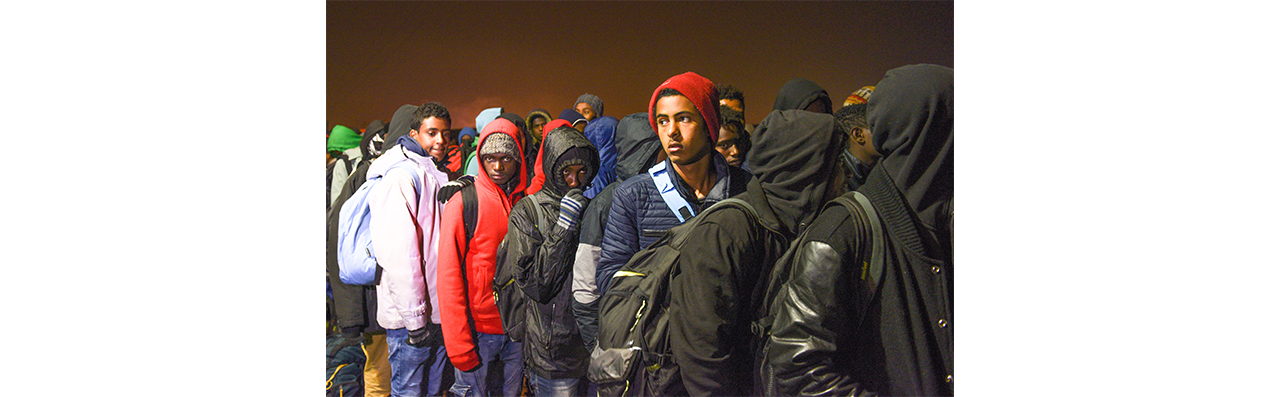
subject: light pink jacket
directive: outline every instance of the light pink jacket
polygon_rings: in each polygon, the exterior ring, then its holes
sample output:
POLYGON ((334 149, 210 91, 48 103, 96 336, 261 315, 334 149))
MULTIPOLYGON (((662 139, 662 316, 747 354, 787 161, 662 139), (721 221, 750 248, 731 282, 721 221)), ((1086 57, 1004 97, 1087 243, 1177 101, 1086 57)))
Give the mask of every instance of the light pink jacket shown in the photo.
POLYGON ((385 329, 405 328, 411 330, 422 328, 429 322, 438 324, 440 319, 436 288, 437 253, 442 207, 436 200, 436 193, 447 180, 447 175, 437 170, 432 158, 418 155, 396 144, 374 161, 368 169, 367 178, 382 176, 383 180, 369 192, 370 214, 370 228, 374 253, 383 272, 376 288, 378 297, 377 322, 385 329), (416 193, 412 177, 405 167, 391 167, 407 158, 415 164, 424 191, 416 193))

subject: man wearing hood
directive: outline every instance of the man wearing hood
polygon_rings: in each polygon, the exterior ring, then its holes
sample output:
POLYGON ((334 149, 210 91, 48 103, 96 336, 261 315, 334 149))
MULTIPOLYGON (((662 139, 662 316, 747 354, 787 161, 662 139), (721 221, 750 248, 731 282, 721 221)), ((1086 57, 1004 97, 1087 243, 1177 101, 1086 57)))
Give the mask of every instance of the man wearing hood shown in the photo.
POLYGON ((545 132, 550 130, 544 130, 545 125, 553 120, 552 116, 545 110, 539 108, 531 111, 525 118, 526 129, 530 138, 525 146, 527 171, 532 179, 533 171, 533 165, 537 160, 537 154, 541 146, 541 140, 545 136, 545 132))
POLYGON ((784 84, 775 100, 774 110, 783 110, 796 109, 819 113, 832 114, 832 102, 827 92, 815 82, 802 78, 795 78, 784 84))
POLYGON ((332 206, 336 191, 340 190, 342 185, 361 158, 361 153, 359 145, 362 138, 359 133, 345 126, 335 124, 327 140, 327 150, 330 155, 330 161, 327 168, 327 184, 326 189, 327 207, 332 206))
MULTIPOLYGON (((503 112, 503 107, 495 107, 482 110, 477 116, 475 120, 475 129, 482 132, 486 125, 499 117, 503 112)), ((473 156, 462 168, 462 174, 476 176, 481 170, 481 166, 477 157, 473 156)))
POLYGON ((476 177, 472 185, 476 194, 476 223, 473 237, 468 241, 463 216, 463 194, 456 194, 445 204, 441 238, 438 246, 440 258, 438 273, 443 335, 449 358, 455 368, 455 382, 449 392, 460 396, 488 396, 486 376, 491 364, 503 365, 502 396, 518 396, 523 373, 520 343, 507 338, 495 300, 492 285, 495 275, 498 248, 507 232, 508 216, 513 205, 524 196, 526 177, 520 158, 522 151, 518 128, 507 119, 498 118, 487 123, 479 137, 478 153, 484 172, 476 177))
POLYGON ((435 197, 436 191, 448 180, 427 148, 441 147, 452 122, 446 108, 432 101, 414 110, 407 135, 399 136, 391 147, 369 166, 366 179, 383 178, 369 193, 371 244, 383 272, 377 287, 377 323, 386 329, 392 380, 392 394, 396 396, 416 396, 434 394, 439 389, 444 363, 444 349, 439 340, 440 309, 436 291, 437 241, 440 236, 440 206, 435 197))
POLYGON ((641 173, 665 159, 660 141, 648 122, 648 113, 641 112, 625 116, 617 125, 614 141, 618 157, 613 170, 618 179, 602 189, 591 201, 584 211, 580 228, 579 243, 575 259, 573 280, 574 312, 584 344, 589 352, 593 350, 599 327, 598 299, 602 293, 597 287, 597 268, 600 260, 602 239, 615 189, 624 181, 641 173))
POLYGON ((869 219, 865 213, 852 214, 842 206, 833 206, 819 215, 806 238, 799 241, 791 278, 784 284, 774 303, 777 309, 768 355, 782 395, 953 395, 953 305, 952 218, 953 176, 952 142, 953 116, 953 69, 935 65, 911 65, 889 70, 869 100, 868 119, 876 150, 884 156, 859 190, 870 202, 878 217, 869 219), (883 231, 881 261, 871 258, 872 233, 867 222, 879 222, 883 231), (865 281, 862 266, 868 262, 883 263, 880 282, 865 281))
POLYGON ((579 380, 585 376, 590 354, 585 348, 573 314, 572 281, 573 261, 577 247, 581 212, 588 203, 581 190, 595 175, 599 165, 596 149, 583 134, 570 127, 561 127, 550 131, 544 143, 543 154, 544 174, 549 176, 543 189, 517 203, 511 214, 506 236, 499 250, 499 261, 514 271, 516 284, 525 298, 525 341, 523 351, 536 396, 565 396, 578 395, 579 380))
MULTIPOLYGON (((362 347, 366 356, 364 368, 364 385, 367 396, 388 396, 391 390, 391 371, 388 359, 388 348, 385 329, 377 324, 377 292, 374 286, 348 285, 340 281, 337 257, 337 242, 340 208, 347 200, 366 180, 368 169, 373 160, 381 156, 385 139, 390 138, 393 142, 400 137, 408 134, 410 121, 416 106, 406 104, 395 112, 390 128, 377 128, 372 122, 361 140, 362 159, 342 186, 341 190, 336 194, 333 207, 329 211, 327 221, 327 241, 326 260, 330 284, 333 294, 338 325, 345 338, 352 339, 363 336, 362 347)), ((375 120, 378 125, 382 122, 375 120)))
POLYGON ((618 123, 618 119, 608 116, 602 116, 589 123, 584 132, 588 140, 598 149, 600 168, 595 177, 585 188, 584 195, 589 199, 593 199, 606 186, 613 182, 615 178, 613 170, 617 159, 617 155, 614 143, 614 137, 618 123))
POLYGON ((584 93, 575 101, 574 110, 580 114, 589 122, 594 121, 596 118, 604 116, 604 106, 603 102, 598 96, 588 93, 584 93))
POLYGON ((689 72, 671 77, 655 89, 650 101, 648 122, 657 135, 667 156, 667 160, 624 182, 615 191, 601 245, 602 249, 597 275, 598 286, 602 295, 608 291, 608 283, 614 273, 628 262, 635 253, 657 240, 666 230, 683 223, 714 203, 745 191, 750 174, 740 168, 730 166, 714 147, 719 131, 718 103, 712 81, 694 73, 689 72))
POLYGON ((843 172, 838 157, 847 136, 838 126, 831 115, 795 110, 780 111, 774 110, 760 123, 752 137, 754 149, 748 155, 755 178, 748 185, 745 193, 736 197, 749 203, 759 215, 757 220, 741 210, 712 212, 687 233, 689 241, 703 241, 707 243, 686 245, 681 251, 678 264, 679 274, 671 280, 670 331, 671 349, 685 389, 692 396, 754 395, 760 393, 755 382, 756 354, 754 350, 757 339, 751 327, 752 318, 765 302, 755 293, 767 280, 774 263, 786 250, 792 240, 805 230, 823 204, 843 193, 843 172))

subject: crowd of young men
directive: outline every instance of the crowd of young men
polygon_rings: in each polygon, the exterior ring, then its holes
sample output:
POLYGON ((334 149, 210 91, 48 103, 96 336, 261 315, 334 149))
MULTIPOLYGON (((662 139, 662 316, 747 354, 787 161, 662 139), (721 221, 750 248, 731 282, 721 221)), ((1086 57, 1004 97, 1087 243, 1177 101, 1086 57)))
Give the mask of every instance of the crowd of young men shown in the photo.
POLYGON ((374 251, 383 274, 376 286, 348 286, 338 281, 332 254, 328 265, 341 333, 365 339, 365 395, 519 395, 526 391, 539 396, 596 395, 586 375, 601 325, 598 301, 609 291, 616 272, 671 229, 688 222, 718 202, 737 197, 755 209, 751 218, 738 211, 709 212, 688 233, 692 243, 683 247, 669 295, 671 355, 678 371, 667 394, 700 396, 857 394, 952 395, 952 69, 935 65, 910 65, 888 71, 882 82, 854 93, 861 99, 834 112, 829 94, 813 81, 795 78, 782 87, 769 114, 757 126, 745 122, 743 93, 689 71, 669 78, 651 93, 648 110, 618 118, 605 116, 602 99, 586 93, 557 117, 538 108, 523 117, 494 108, 483 111, 460 147, 451 136, 452 115, 439 103, 400 107, 379 139, 363 137, 356 165, 343 165, 343 181, 331 188, 330 233, 340 204, 365 180, 383 178, 369 196, 374 251), (766 299, 758 292, 788 248, 790 273, 776 298, 766 299), (874 209, 862 213, 829 203, 856 190, 874 209), (769 333, 761 335, 752 323, 762 307, 778 313, 769 333), (884 241, 872 239, 868 221, 884 227, 884 241), (884 265, 868 283, 868 262, 884 265), (523 301, 519 308, 504 312, 510 296, 523 301), (509 274, 511 290, 498 280, 509 274))

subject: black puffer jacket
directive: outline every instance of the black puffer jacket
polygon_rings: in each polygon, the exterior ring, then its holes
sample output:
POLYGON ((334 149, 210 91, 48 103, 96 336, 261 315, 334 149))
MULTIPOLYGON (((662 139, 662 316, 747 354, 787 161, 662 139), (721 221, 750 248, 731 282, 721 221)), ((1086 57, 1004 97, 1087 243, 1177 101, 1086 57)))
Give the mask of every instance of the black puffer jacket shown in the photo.
POLYGON ((799 246, 791 275, 773 303, 777 310, 768 355, 782 395, 953 395, 953 270, 951 250, 952 148, 952 69, 934 65, 916 65, 891 70, 879 84, 870 104, 869 120, 877 150, 885 155, 859 190, 866 195, 876 211, 885 236, 886 247, 881 282, 863 282, 861 265, 871 255, 869 231, 843 207, 832 207, 821 214, 799 246), (873 296, 865 291, 871 287, 879 288, 873 296))
MULTIPOLYGON (((506 261, 501 266, 514 268, 516 283, 526 298, 526 329, 522 348, 527 369, 541 377, 555 379, 584 377, 589 361, 589 353, 584 346, 573 312, 571 283, 574 258, 578 243, 578 225, 567 229, 559 227, 557 220, 560 215, 560 201, 568 189, 563 179, 551 177, 537 193, 520 200, 512 209, 507 233, 501 246, 499 257, 506 261)), ((583 134, 571 128, 559 128, 549 133, 544 144, 543 172, 547 175, 557 175, 554 171, 555 162, 564 153, 575 148, 588 148, 594 155, 595 149, 583 134)), ((599 167, 598 156, 588 160, 593 171, 599 167)))

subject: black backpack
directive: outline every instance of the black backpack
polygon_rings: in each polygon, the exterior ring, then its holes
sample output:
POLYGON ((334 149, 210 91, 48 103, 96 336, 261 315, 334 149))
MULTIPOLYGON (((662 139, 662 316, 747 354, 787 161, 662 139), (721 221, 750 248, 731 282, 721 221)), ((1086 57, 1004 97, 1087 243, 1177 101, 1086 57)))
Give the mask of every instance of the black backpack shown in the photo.
MULTIPOLYGON (((776 379, 772 368, 768 361, 768 351, 772 326, 779 310, 773 303, 790 276, 796 259, 796 252, 808 234, 807 230, 791 242, 787 250, 776 262, 770 274, 762 305, 758 309, 751 327, 752 331, 755 336, 753 350, 755 354, 757 395, 778 395, 776 388, 776 379)), ((853 222, 861 224, 873 232, 869 238, 871 253, 862 259, 860 274, 865 286, 862 290, 866 296, 863 302, 870 302, 879 289, 885 265, 886 240, 876 211, 866 196, 854 190, 826 204, 819 214, 834 206, 844 206, 851 215, 853 222)), ((858 324, 865 319, 866 308, 861 308, 858 324)))
POLYGON ((676 271, 681 249, 685 246, 690 230, 702 223, 708 214, 731 208, 744 213, 752 223, 758 222, 758 215, 753 207, 741 199, 729 198, 715 204, 687 222, 670 229, 656 242, 635 254, 613 277, 608 291, 599 301, 599 333, 588 371, 588 378, 597 384, 600 396, 665 395, 679 394, 683 387, 677 366, 673 361, 668 333, 669 329, 670 282, 676 271))
POLYGON ((326 396, 338 397, 349 396, 360 396, 364 395, 363 370, 366 357, 361 346, 362 339, 357 337, 348 339, 339 334, 327 337, 326 356, 326 373, 327 377, 326 390, 326 396))
MULTIPOLYGON (((526 315, 525 310, 527 298, 516 282, 514 266, 505 266, 502 259, 496 262, 495 277, 493 283, 493 291, 495 304, 498 308, 504 331, 511 341, 521 342, 525 333, 525 325, 526 315)), ((534 226, 538 229, 534 232, 542 236, 549 230, 546 217, 539 215, 534 226)))

